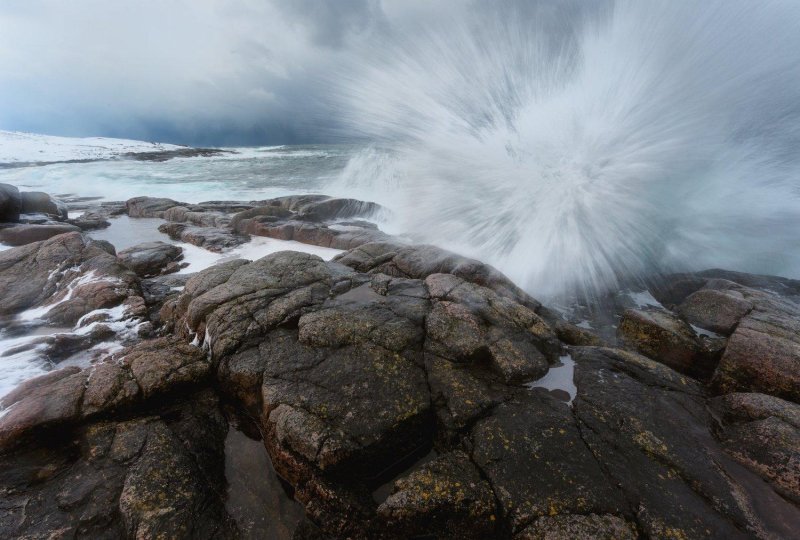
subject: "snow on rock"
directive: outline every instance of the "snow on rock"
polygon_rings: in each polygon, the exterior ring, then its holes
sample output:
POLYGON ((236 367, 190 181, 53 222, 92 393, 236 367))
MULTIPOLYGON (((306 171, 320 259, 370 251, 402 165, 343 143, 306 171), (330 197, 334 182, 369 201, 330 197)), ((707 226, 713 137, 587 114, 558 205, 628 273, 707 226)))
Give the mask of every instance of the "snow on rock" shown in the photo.
POLYGON ((93 160, 110 159, 128 153, 156 152, 163 151, 177 150, 185 147, 175 145, 120 139, 98 137, 84 138, 76 138, 44 135, 0 130, 0 164, 61 162, 75 160, 93 160))

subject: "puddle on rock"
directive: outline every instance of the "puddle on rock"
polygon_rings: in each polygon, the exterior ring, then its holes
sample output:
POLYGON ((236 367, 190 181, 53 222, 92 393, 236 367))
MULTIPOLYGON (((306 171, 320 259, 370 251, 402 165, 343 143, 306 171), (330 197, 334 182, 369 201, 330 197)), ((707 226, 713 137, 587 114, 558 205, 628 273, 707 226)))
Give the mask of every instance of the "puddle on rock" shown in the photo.
POLYGON ((530 388, 543 388, 549 391, 551 395, 557 399, 566 402, 571 406, 573 401, 577 394, 577 388, 573 382, 575 362, 570 355, 566 355, 559 358, 561 365, 550 367, 545 376, 540 379, 526 384, 530 388))
POLYGON ((225 474, 227 482, 226 510, 235 521, 238 527, 242 538, 261 538, 273 540, 291 540, 298 525, 304 514, 303 507, 288 495, 273 467, 271 461, 262 441, 253 439, 245 433, 235 419, 230 419, 230 425, 225 444, 225 474))

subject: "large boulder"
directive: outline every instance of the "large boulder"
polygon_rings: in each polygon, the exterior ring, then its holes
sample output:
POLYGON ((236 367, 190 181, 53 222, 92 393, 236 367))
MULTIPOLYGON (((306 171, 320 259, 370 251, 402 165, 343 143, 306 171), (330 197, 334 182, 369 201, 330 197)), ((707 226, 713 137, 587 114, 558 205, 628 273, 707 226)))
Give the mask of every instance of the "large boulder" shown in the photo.
POLYGON ((48 194, 43 192, 21 192, 21 213, 26 214, 43 214, 54 217, 59 220, 66 220, 68 216, 68 210, 66 205, 61 201, 52 197, 48 194))
POLYGON ((735 289, 722 289, 706 287, 690 295, 680 304, 676 310, 679 315, 688 322, 701 328, 725 335, 731 335, 741 319, 753 309, 753 303, 747 300, 741 292, 735 289))
POLYGON ((800 505, 800 405, 763 394, 747 393, 734 393, 716 398, 711 402, 712 408, 718 415, 721 421, 720 436, 727 452, 738 462, 754 471, 772 484, 780 494, 800 505))
POLYGON ((163 218, 165 212, 169 209, 176 206, 183 206, 183 204, 173 200, 165 198, 143 197, 136 197, 125 202, 129 217, 151 217, 163 218))
POLYGON ((235 247, 248 241, 249 237, 244 234, 238 234, 224 228, 210 227, 200 227, 188 225, 184 223, 168 222, 159 226, 158 230, 166 234, 174 240, 178 240, 192 244, 214 252, 221 252, 227 249, 235 247))
POLYGON ((0 223, 5 222, 16 222, 19 218, 22 208, 22 202, 20 192, 15 186, 8 184, 0 183, 0 223))
MULTIPOLYGON (((425 280, 358 271, 302 253, 280 252, 253 262, 234 261, 202 271, 188 280, 182 296, 163 305, 162 320, 206 348, 218 367, 219 385, 225 393, 259 419, 276 470, 292 484, 310 516, 336 534, 353 534, 368 521, 389 519, 401 530, 412 530, 411 514, 425 508, 388 511, 380 518, 363 498, 380 472, 432 445, 438 420, 441 444, 449 445, 467 433, 479 417, 521 387, 508 386, 543 376, 559 351, 558 341, 549 325, 531 309, 491 289, 448 274, 432 274, 425 280), (475 344, 471 349, 462 346, 449 315, 475 323, 475 344)), ((463 509, 444 499, 430 508, 430 530, 456 530, 463 509)))
POLYGON ((183 251, 181 247, 163 242, 157 241, 138 244, 121 251, 117 255, 118 259, 127 267, 141 277, 149 277, 165 273, 174 272, 179 269, 177 262, 183 258, 183 251))
POLYGON ((800 403, 800 306, 796 301, 782 297, 772 292, 739 287, 738 291, 754 306, 741 318, 729 340, 715 373, 713 382, 718 392, 727 393, 737 391, 765 393, 800 403))
POLYGON ((622 343, 634 350, 691 376, 702 379, 708 379, 716 366, 716 359, 708 352, 701 341, 689 325, 672 313, 658 309, 641 310, 631 309, 624 312, 618 328, 618 335, 622 343))

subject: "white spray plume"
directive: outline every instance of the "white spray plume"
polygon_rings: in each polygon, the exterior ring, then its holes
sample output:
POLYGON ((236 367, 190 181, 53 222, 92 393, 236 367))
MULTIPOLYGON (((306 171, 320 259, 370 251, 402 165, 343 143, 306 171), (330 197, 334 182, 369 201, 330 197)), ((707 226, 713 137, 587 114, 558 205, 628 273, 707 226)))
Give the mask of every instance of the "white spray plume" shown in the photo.
POLYGON ((386 36, 387 47, 366 51, 339 81, 335 94, 346 115, 348 128, 376 142, 376 146, 357 155, 331 188, 387 204, 397 216, 396 226, 414 237, 488 260, 536 295, 547 295, 578 291, 593 294, 617 285, 620 279, 639 278, 668 270, 722 267, 797 275, 800 271, 800 37, 800 3, 785 1, 713 0, 671 0, 660 2, 632 0, 586 8, 579 3, 540 2, 524 11, 507 7, 461 15, 417 31, 386 36))

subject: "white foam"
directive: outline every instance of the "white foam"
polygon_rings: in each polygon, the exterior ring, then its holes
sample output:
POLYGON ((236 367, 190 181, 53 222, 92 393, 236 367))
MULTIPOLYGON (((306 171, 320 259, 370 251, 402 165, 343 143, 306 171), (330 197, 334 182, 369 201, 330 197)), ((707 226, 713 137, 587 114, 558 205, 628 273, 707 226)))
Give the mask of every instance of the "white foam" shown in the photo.
POLYGON ((577 388, 574 383, 574 367, 575 363, 570 355, 566 355, 559 358, 562 365, 550 368, 545 376, 538 380, 527 384, 529 388, 543 388, 549 390, 561 390, 569 394, 568 404, 571 406, 577 394, 577 388))
POLYGON ((657 299, 655 299, 649 291, 645 290, 640 292, 629 292, 628 295, 638 308, 652 307, 665 308, 657 299))
MULTIPOLYGON (((34 329, 25 336, 5 339, 0 338, 0 354, 19 348, 17 352, 0 356, 0 397, 4 396, 22 382, 50 371, 55 366, 43 356, 47 343, 34 344, 37 340, 50 338, 60 335, 87 336, 99 325, 108 326, 115 334, 110 338, 76 354, 58 363, 59 368, 70 366, 87 367, 96 359, 121 350, 130 339, 134 337, 143 321, 130 316, 126 305, 121 304, 115 307, 98 309, 83 315, 72 329, 40 327, 34 329), (87 323, 90 319, 101 316, 100 320, 87 323)), ((21 315, 37 319, 57 304, 26 311, 18 317, 23 320, 21 315)), ((89 283, 88 279, 82 279, 83 283, 89 283)))
POLYGON ((184 249, 184 261, 190 264, 186 267, 181 269, 179 273, 183 274, 196 272, 217 264, 237 259, 257 260, 267 255, 281 251, 297 251, 316 255, 325 260, 329 260, 343 251, 341 250, 307 244, 294 241, 279 240, 265 237, 253 237, 251 241, 225 252, 217 253, 206 250, 190 244, 176 243, 184 249))
POLYGON ((84 285, 99 283, 107 283, 119 285, 123 284, 118 278, 112 277, 95 277, 95 271, 91 270, 78 278, 73 280, 68 284, 66 292, 60 299, 53 303, 27 310, 18 315, 18 319, 25 321, 30 321, 43 319, 53 308, 72 299, 77 289, 84 285))
MULTIPOLYGON (((12 354, 4 354, 0 359, 2 366, 0 370, 0 397, 4 396, 24 381, 45 373, 51 369, 52 364, 41 356, 41 352, 45 345, 41 344, 12 354)), ((0 339, 0 351, 9 351, 19 347, 23 347, 42 337, 41 335, 26 335, 28 336, 6 339, 0 339)))
POLYGON ((714 339, 724 337, 722 335, 709 330, 707 330, 693 324, 690 324, 691 328, 694 330, 697 335, 706 337, 714 339))

